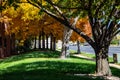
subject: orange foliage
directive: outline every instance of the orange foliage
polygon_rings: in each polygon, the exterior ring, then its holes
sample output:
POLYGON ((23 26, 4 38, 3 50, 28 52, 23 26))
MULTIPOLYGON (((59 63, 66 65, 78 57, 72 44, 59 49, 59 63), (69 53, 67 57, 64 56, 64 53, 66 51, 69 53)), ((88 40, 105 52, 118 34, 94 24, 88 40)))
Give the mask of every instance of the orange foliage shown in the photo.
MULTIPOLYGON (((54 38, 55 36, 57 40, 62 40, 63 37, 64 27, 63 25, 51 17, 45 14, 46 15, 42 15, 42 18, 40 17, 38 13, 39 11, 34 8, 33 6, 24 4, 21 4, 21 7, 16 10, 15 10, 11 7, 4 11, 3 14, 9 17, 10 19, 11 17, 11 21, 10 24, 11 22, 9 29, 9 34, 13 34, 14 33, 17 40, 21 40, 21 42, 25 42, 23 41, 25 40, 32 37, 33 36, 37 36, 43 32, 44 32, 45 35, 50 36, 52 34, 54 38)), ((85 33, 89 36, 91 36, 91 30, 90 25, 88 19, 88 17, 84 17, 86 18, 79 19, 77 22, 76 27, 83 31, 85 33)), ((82 42, 86 41, 77 34, 78 33, 73 32, 70 40, 74 42, 75 41, 80 40, 82 42)), ((72 19, 73 20, 72 18, 70 22, 72 23, 72 19)))
MULTIPOLYGON (((76 26, 76 27, 82 31, 87 35, 91 37, 92 36, 90 23, 89 22, 88 17, 84 17, 86 18, 82 18, 77 21, 76 26)), ((70 40, 74 42, 75 41, 79 40, 81 42, 85 42, 85 41, 81 36, 74 32, 73 32, 70 40)))
MULTIPOLYGON (((47 36, 48 34, 48 36, 52 34, 55 38, 56 37, 57 40, 62 40, 63 37, 64 27, 63 25, 51 17, 47 15, 46 14, 43 18, 42 20, 41 18, 40 25, 40 30, 41 28, 40 32, 42 32, 43 31, 47 36)), ((85 34, 91 37, 92 36, 91 32, 91 28, 88 20, 88 17, 84 17, 86 18, 79 19, 76 24, 76 27, 83 31, 85 34)), ((70 40, 74 42, 75 41, 79 40, 80 42, 84 42, 85 40, 77 34, 78 33, 73 32, 70 40)), ((70 21, 72 24, 73 19, 71 19, 70 21)))
POLYGON ((41 18, 40 25, 41 23, 40 29, 41 27, 41 31, 43 31, 47 36, 48 34, 48 36, 52 34, 54 38, 55 36, 57 40, 62 40, 63 34, 63 29, 64 29, 62 24, 57 21, 51 17, 47 15, 46 14, 43 18, 42 20, 41 18))

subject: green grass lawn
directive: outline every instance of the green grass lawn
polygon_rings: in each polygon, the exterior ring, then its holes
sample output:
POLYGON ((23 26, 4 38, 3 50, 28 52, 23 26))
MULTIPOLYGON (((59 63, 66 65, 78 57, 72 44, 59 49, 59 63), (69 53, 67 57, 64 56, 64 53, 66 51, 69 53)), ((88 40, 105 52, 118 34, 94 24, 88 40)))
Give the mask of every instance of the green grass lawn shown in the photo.
MULTIPOLYGON (((95 78, 84 76, 76 76, 73 74, 89 74, 94 73, 95 69, 95 62, 91 61, 88 61, 84 59, 78 58, 74 58, 62 59, 58 58, 59 56, 59 52, 55 51, 56 52, 49 51, 43 52, 45 51, 35 51, 33 52, 32 52, 15 56, 10 57, 2 60, 0 60, 0 80, 103 80, 100 78, 95 78)), ((113 75, 120 76, 120 70, 113 68, 112 69, 113 75)))
MULTIPOLYGON (((85 56, 89 58, 91 58, 95 59, 95 54, 85 53, 81 52, 83 53, 80 53, 80 55, 85 56)), ((113 64, 113 57, 109 56, 109 62, 112 62, 113 64)), ((72 50, 70 51, 71 55, 72 55, 76 53, 76 51, 72 50)))
MULTIPOLYGON (((95 58, 95 54, 82 53, 81 54, 81 55, 86 56, 90 58, 96 59, 95 58)), ((109 62, 113 62, 113 57, 109 56, 109 62)))

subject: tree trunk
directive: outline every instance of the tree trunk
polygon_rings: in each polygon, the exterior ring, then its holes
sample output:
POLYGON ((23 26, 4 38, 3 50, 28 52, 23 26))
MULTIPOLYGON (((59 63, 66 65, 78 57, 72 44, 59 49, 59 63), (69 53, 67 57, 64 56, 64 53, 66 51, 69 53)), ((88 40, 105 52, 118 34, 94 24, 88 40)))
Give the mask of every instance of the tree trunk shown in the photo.
POLYGON ((56 39, 57 38, 53 37, 53 49, 55 52, 56 48, 56 39))
POLYGON ((38 39, 39 43, 39 49, 41 49, 41 34, 39 34, 39 41, 38 39))
POLYGON ((46 36, 46 49, 48 49, 48 36, 46 36))
POLYGON ((64 33, 62 45, 61 56, 61 58, 64 58, 69 57, 70 53, 69 55, 69 40, 71 36, 72 32, 72 30, 66 27, 64 29, 64 33))
POLYGON ((16 49, 15 38, 15 34, 12 34, 11 39, 11 55, 12 55, 16 54, 16 50, 15 47, 16 49))
POLYGON ((6 39, 4 39, 4 43, 7 51, 6 52, 6 57, 10 56, 11 50, 11 45, 10 40, 10 36, 6 36, 6 39))
POLYGON ((42 48, 45 49, 45 35, 43 31, 42 38, 42 48))
POLYGON ((36 49, 36 37, 35 35, 34 44, 34 49, 36 49))
POLYGON ((97 75, 106 76, 111 76, 112 74, 109 66, 108 57, 108 47, 103 47, 103 48, 95 50, 96 56, 96 71, 97 75))
POLYGON ((77 53, 80 54, 81 53, 80 48, 80 42, 81 41, 77 40, 77 46, 78 48, 77 53))
POLYGON ((52 44, 53 38, 51 33, 50 38, 50 50, 52 50, 53 45, 52 44))

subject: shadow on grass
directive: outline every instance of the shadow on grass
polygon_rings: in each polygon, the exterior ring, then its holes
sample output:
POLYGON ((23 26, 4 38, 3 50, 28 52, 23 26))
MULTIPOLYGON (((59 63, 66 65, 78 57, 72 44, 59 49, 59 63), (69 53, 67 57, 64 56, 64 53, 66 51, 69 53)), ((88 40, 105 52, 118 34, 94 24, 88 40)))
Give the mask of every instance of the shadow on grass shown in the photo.
POLYGON ((112 74, 115 76, 116 76, 120 77, 120 69, 118 69, 111 67, 112 74))
MULTIPOLYGON (((115 76, 120 77, 120 69, 115 68, 111 67, 112 75, 115 76)), ((89 60, 93 61, 94 60, 83 58, 78 57, 74 56, 71 56, 71 58, 82 59, 89 60)), ((111 63, 112 63, 112 62, 111 61, 111 63)), ((94 66, 95 66, 95 65, 94 64, 94 66)))
MULTIPOLYGON (((91 77, 85 76, 74 76, 74 74, 89 74, 94 73, 95 69, 95 63, 91 62, 93 61, 88 61, 84 59, 76 57, 72 57, 69 59, 64 60, 60 59, 58 59, 59 55, 59 52, 55 52, 51 51, 47 52, 41 51, 43 52, 37 51, 27 54, 23 54, 16 56, 11 57, 7 59, 2 60, 1 62, 2 64, 6 63, 10 64, 8 65, 15 63, 13 62, 19 63, 17 62, 21 61, 21 63, 10 66, 4 65, 8 67, 4 68, 1 68, 0 73, 0 80, 103 80, 99 78, 95 79, 91 77), (36 61, 24 62, 24 59, 29 60, 31 58, 35 58, 36 61), (42 60, 42 58, 47 58, 44 60, 42 60), (40 60, 36 60, 36 59, 41 58, 40 60), (53 58, 55 59, 52 59, 53 58), (11 63, 12 62, 14 63, 11 63)), ((113 75, 118 76, 120 76, 119 74, 120 70, 113 68, 111 68, 112 70, 113 75)), ((34 60, 32 59, 30 60, 34 60)))
POLYGON ((10 57, 2 60, 0 60, 0 63, 3 63, 16 61, 28 58, 58 58, 60 56, 60 52, 58 51, 35 51, 27 53, 26 53, 13 56, 10 57))
POLYGON ((80 73, 85 74, 94 73, 94 68, 95 68, 93 64, 77 63, 64 62, 58 61, 40 61, 38 62, 30 63, 26 63, 13 66, 7 68, 6 70, 2 71, 3 72, 0 76, 0 80, 17 80, 15 79, 20 80, 103 80, 99 78, 92 79, 94 78, 83 76, 74 76, 74 74, 78 74, 80 73))

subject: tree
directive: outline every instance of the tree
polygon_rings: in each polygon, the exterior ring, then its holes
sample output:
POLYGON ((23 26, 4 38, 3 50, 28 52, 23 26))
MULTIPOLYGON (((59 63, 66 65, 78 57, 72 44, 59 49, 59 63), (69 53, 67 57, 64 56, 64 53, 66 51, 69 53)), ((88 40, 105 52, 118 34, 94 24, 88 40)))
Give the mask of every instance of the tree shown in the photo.
MULTIPOLYGON (((76 24, 76 27, 85 33, 86 33, 87 36, 92 37, 91 27, 89 22, 88 17, 84 17, 84 18, 79 19, 76 24)), ((80 51, 80 43, 86 42, 85 41, 85 39, 84 39, 79 35, 77 33, 73 32, 70 40, 74 42, 77 41, 77 45, 78 49, 77 52, 79 55, 80 51)))
POLYGON ((57 41, 57 40, 61 40, 63 35, 64 34, 60 34, 63 32, 63 27, 62 26, 64 25, 62 25, 57 21, 53 18, 45 14, 42 19, 41 18, 39 25, 40 23, 40 28, 43 30, 40 30, 40 33, 43 34, 44 32, 44 36, 47 36, 45 37, 46 41, 46 46, 48 50, 48 36, 51 40, 50 41, 50 50, 55 50, 56 45, 55 47, 55 45, 57 41), (61 27, 62 27, 62 28, 61 29, 61 27))
POLYGON ((109 67, 108 58, 108 49, 111 41, 116 34, 120 32, 119 27, 120 27, 120 23, 119 25, 118 22, 120 18, 120 0, 27 0, 28 2, 29 3, 37 7, 50 16, 57 20, 64 25, 69 28, 73 30, 86 40, 93 48, 95 50, 96 58, 96 73, 99 75, 111 75, 111 72, 109 67), (78 18, 79 20, 80 15, 87 15, 89 18, 90 23, 92 31, 93 38, 91 38, 88 36, 83 32, 79 29, 75 27, 76 21, 78 18), (74 21, 71 25, 70 21, 70 17, 74 17, 74 21))
MULTIPOLYGON (((42 20, 41 24, 44 24, 40 26, 44 29, 42 30, 46 35, 50 36, 48 35, 53 35, 50 37, 55 39, 56 37, 56 40, 62 40, 62 47, 61 54, 61 58, 67 58, 65 57, 69 56, 69 45, 68 47, 69 43, 69 40, 72 33, 72 32, 73 31, 68 28, 64 27, 64 25, 63 25, 53 18, 47 15, 46 14, 42 20)), ((52 48, 52 42, 51 44, 51 50, 52 48)))
MULTIPOLYGON (((41 18, 40 25, 41 23, 40 28, 44 29, 42 30, 48 37, 51 33, 56 39, 56 40, 60 40, 64 41, 68 48, 69 42, 68 44, 69 40, 69 39, 66 38, 70 38, 70 41, 73 41, 74 42, 78 40, 78 41, 82 42, 86 41, 84 39, 74 32, 71 31, 69 36, 66 36, 70 33, 66 34, 67 33, 66 29, 67 30, 65 27, 56 20, 53 18, 47 15, 46 14, 43 18, 42 20, 41 18), (70 36, 71 35, 73 36, 70 36)), ((86 18, 79 19, 76 24, 76 27, 83 31, 84 32, 89 36, 91 36, 91 32, 90 25, 88 19, 88 17, 84 17, 86 18)), ((65 58, 67 54, 69 56, 68 50, 64 48, 65 49, 61 51, 61 57, 64 58, 65 58)), ((71 19, 71 24, 73 20, 74 19, 71 19)), ((69 30, 68 31, 69 33, 69 30)))
POLYGON ((75 7, 79 7, 78 9, 74 10, 71 10, 71 12, 73 12, 75 14, 74 12, 79 12, 75 10, 80 10, 80 9, 85 10, 84 13, 87 13, 88 17, 89 15, 89 19, 92 29, 93 39, 92 39, 82 32, 82 31, 75 28, 75 21, 79 15, 75 15, 77 16, 75 19, 73 24, 70 23, 69 17, 66 16, 66 15, 68 11, 67 9, 66 12, 62 11, 62 8, 65 7, 65 3, 68 4, 68 2, 63 1, 65 0, 60 1, 52 0, 46 0, 46 3, 50 5, 53 9, 51 11, 47 9, 48 8, 42 6, 42 2, 41 4, 39 1, 34 3, 38 3, 38 6, 34 4, 33 4, 31 0, 28 0, 28 2, 36 6, 44 11, 44 12, 53 17, 57 20, 63 24, 67 27, 73 30, 83 37, 93 48, 95 50, 96 56, 96 72, 100 75, 111 75, 111 71, 110 71, 107 59, 108 59, 108 48, 112 39, 119 31, 119 26, 116 21, 118 20, 120 16, 118 14, 119 10, 120 9, 116 7, 118 6, 120 2, 117 0, 105 0, 107 1, 102 0, 98 1, 99 0, 93 1, 91 0, 87 1, 83 1, 81 0, 77 5, 78 0, 74 1, 75 3, 72 2, 72 0, 69 1, 69 4, 71 3, 70 8, 75 7), (60 3, 64 3, 64 5, 60 4, 60 3), (56 12, 52 12, 55 10, 56 10, 56 12), (82 3, 84 4, 86 5, 82 5, 82 3), (59 3, 57 3, 58 1, 59 3), (80 8, 79 6, 80 4, 80 8), (84 9, 83 8, 84 6, 84 9))
MULTIPOLYGON (((10 23, 8 29, 8 35, 13 35, 13 34, 15 35, 15 39, 18 41, 17 45, 20 46, 26 47, 24 45, 27 43, 25 42, 29 42, 33 37, 38 35, 39 33, 39 28, 38 30, 39 23, 39 19, 40 21, 41 17, 42 16, 38 15, 39 9, 38 9, 35 7, 27 3, 22 3, 18 5, 20 6, 15 9, 13 8, 15 7, 10 7, 6 9, 5 8, 2 12, 2 16, 8 16, 11 20, 8 22, 10 23)), ((26 49, 28 48, 27 46, 26 49)))

